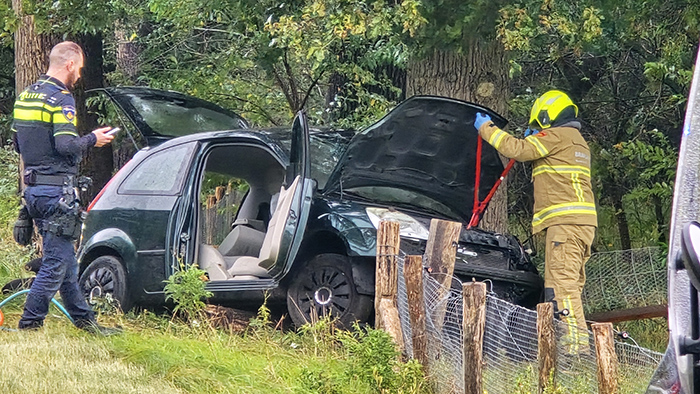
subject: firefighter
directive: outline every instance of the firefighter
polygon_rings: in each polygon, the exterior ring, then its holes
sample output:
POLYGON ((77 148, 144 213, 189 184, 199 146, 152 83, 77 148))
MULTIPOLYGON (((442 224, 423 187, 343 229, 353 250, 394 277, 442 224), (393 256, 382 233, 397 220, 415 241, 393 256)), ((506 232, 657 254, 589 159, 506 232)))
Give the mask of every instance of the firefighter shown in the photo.
POLYGON ((581 294, 585 281, 584 265, 589 258, 597 224, 597 217, 590 177, 590 149, 580 133, 581 124, 577 117, 579 109, 563 91, 552 90, 545 93, 536 100, 531 110, 528 130, 524 139, 515 138, 497 127, 487 114, 477 113, 474 124, 481 137, 506 157, 523 162, 532 162, 532 176, 534 191, 534 213, 532 221, 532 233, 546 231, 545 270, 545 301, 553 301, 558 311, 568 310, 559 314, 568 326, 563 342, 569 353, 574 354, 588 351, 588 333, 581 300, 581 294))
POLYGON ((110 333, 110 329, 97 325, 93 311, 87 303, 77 284, 78 268, 73 244, 80 232, 82 215, 76 193, 78 164, 85 153, 93 146, 99 147, 108 144, 114 137, 105 134, 109 127, 98 128, 82 138, 77 134, 75 102, 70 90, 79 78, 84 62, 83 50, 75 42, 65 41, 54 46, 49 55, 49 70, 20 94, 14 105, 13 139, 16 150, 21 153, 25 168, 23 176, 26 187, 24 195, 27 210, 43 238, 43 256, 41 266, 31 286, 19 324, 19 329, 33 329, 41 327, 48 312, 50 300, 58 290, 66 308, 77 327, 93 332, 110 333))

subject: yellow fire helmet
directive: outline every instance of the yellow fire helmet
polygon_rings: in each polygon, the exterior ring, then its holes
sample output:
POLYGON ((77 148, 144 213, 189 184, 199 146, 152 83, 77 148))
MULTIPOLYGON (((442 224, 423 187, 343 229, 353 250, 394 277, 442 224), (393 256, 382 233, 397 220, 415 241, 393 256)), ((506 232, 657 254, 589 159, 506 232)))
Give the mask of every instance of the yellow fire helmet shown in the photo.
POLYGON ((531 110, 529 124, 534 127, 544 129, 551 127, 551 125, 559 120, 572 119, 578 116, 578 108, 566 93, 558 90, 550 90, 539 97, 535 102, 531 110))

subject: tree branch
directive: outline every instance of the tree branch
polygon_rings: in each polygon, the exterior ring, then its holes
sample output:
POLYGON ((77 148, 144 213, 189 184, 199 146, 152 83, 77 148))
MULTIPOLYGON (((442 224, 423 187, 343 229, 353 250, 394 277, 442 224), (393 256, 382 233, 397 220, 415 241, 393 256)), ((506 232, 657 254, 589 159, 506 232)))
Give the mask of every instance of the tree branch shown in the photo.
POLYGON ((309 97, 312 90, 317 84, 320 79, 324 74, 325 70, 320 72, 318 76, 314 79, 313 79, 304 96, 301 103, 300 108, 304 108, 305 105, 309 97))
POLYGON ((266 110, 259 105, 251 101, 234 95, 222 93, 211 93, 209 94, 220 96, 232 98, 239 101, 250 104, 258 110, 260 114, 264 117, 274 125, 279 127, 279 125, 266 110))

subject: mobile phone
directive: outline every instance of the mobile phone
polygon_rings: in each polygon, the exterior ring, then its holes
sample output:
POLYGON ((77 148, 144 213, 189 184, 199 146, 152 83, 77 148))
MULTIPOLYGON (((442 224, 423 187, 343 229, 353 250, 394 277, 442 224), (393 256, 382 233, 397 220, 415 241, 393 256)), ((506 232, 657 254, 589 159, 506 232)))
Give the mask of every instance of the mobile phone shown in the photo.
POLYGON ((116 128, 113 128, 107 132, 106 131, 105 135, 109 135, 112 136, 119 132, 121 129, 118 127, 114 127, 116 128))

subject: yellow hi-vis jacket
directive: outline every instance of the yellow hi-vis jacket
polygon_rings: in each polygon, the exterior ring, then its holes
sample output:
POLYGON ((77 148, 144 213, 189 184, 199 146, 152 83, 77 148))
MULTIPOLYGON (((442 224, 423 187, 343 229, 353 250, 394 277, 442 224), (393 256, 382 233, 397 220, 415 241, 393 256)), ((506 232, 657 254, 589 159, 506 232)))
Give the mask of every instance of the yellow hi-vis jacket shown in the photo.
POLYGON ((521 161, 533 161, 532 176, 534 185, 534 213, 532 223, 533 234, 554 225, 569 224, 597 226, 597 218, 593 192, 591 187, 590 168, 590 149, 577 128, 566 125, 549 128, 523 139, 513 137, 490 122, 485 122, 479 130, 480 136, 506 157, 521 161))

